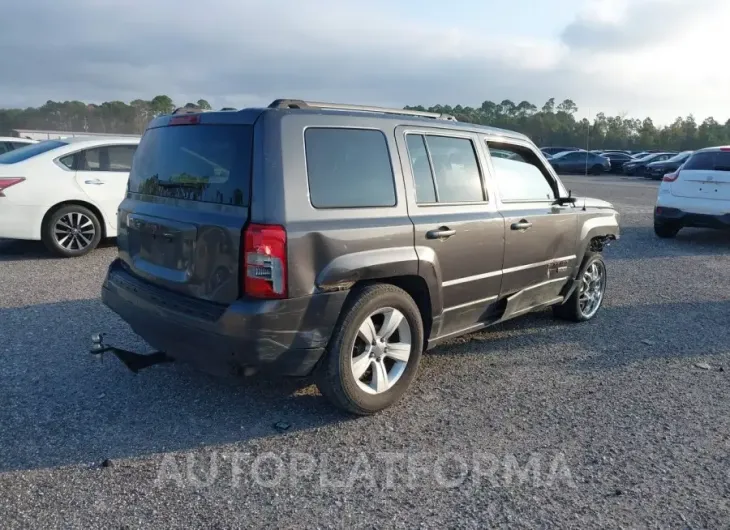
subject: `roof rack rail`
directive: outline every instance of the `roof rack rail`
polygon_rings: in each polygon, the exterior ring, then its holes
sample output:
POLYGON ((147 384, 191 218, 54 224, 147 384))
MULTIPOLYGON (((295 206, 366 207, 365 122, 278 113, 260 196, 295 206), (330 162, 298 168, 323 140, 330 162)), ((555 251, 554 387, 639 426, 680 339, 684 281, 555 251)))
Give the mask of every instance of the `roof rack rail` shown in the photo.
POLYGON ((390 114, 414 116, 452 121, 457 121, 455 117, 449 114, 421 111, 370 106, 306 101, 291 99, 277 99, 270 104, 268 108, 285 109, 310 109, 314 108, 336 110, 369 112, 390 114))

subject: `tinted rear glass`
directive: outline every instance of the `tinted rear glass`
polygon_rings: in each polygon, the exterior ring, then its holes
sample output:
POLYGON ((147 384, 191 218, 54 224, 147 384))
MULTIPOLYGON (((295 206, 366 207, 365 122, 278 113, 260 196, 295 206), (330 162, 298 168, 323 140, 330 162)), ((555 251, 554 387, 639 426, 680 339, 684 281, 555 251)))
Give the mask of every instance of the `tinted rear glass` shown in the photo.
POLYGON ((711 151, 705 152, 696 153, 688 160, 684 166, 683 170, 697 170, 720 171, 730 171, 730 151, 711 151))
POLYGON ((150 129, 144 135, 134 156, 129 182, 129 191, 149 195, 240 206, 245 206, 249 203, 252 156, 253 130, 251 126, 237 125, 181 125, 150 129))
POLYGON ((55 140, 49 140, 38 143, 30 144, 25 146, 8 152, 4 154, 0 155, 0 164, 12 164, 24 161, 30 158, 57 148, 68 145, 66 142, 55 140))
POLYGON ((305 131, 306 160, 311 204, 316 208, 343 208, 386 207, 396 205, 396 199, 393 172, 386 137, 378 130, 334 128, 310 128, 305 131))

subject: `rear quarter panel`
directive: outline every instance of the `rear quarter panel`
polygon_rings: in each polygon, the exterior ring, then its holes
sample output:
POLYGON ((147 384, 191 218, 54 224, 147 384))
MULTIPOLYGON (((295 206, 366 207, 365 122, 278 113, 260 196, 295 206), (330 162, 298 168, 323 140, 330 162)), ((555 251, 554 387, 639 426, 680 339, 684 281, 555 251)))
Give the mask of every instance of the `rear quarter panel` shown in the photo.
POLYGON ((309 295, 316 292, 348 289, 357 281, 394 276, 418 274, 418 258, 415 251, 413 225, 408 215, 403 178, 394 137, 394 125, 388 120, 361 118, 356 121, 358 128, 379 130, 383 133, 389 150, 397 200, 393 207, 318 209, 311 205, 306 165, 304 134, 308 127, 337 127, 352 128, 353 117, 326 115, 299 111, 295 113, 268 112, 262 116, 261 148, 267 153, 264 163, 254 175, 252 185, 251 221, 284 225, 287 231, 289 296, 293 298, 309 295))

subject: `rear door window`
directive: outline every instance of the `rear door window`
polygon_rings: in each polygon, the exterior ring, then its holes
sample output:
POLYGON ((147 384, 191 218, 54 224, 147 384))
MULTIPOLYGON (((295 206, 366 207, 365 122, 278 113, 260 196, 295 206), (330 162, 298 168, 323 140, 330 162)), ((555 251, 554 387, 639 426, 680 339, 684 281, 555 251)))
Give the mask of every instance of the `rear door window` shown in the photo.
POLYGON ((708 151, 693 154, 684 165, 683 170, 725 171, 730 171, 730 151, 708 151))
POLYGON ((248 125, 182 125, 148 129, 136 150, 129 178, 129 192, 148 195, 239 206, 247 206, 249 202, 252 165, 253 127, 248 125))
MULTIPOLYGON (((130 172, 136 145, 118 145, 116 146, 105 146, 89 149, 76 154, 75 167, 81 171, 130 172)), ((67 161, 62 158, 61 162, 69 168, 67 161)))
POLYGON ((391 207, 396 205, 396 198, 394 178, 390 155, 385 135, 379 130, 344 128, 308 128, 305 133, 306 161, 311 204, 316 208, 346 208, 391 207))
MULTIPOLYGON (((469 139, 431 134, 419 134, 409 133, 406 137, 410 161, 416 188, 416 199, 418 204, 448 203, 467 203, 482 202, 486 200, 481 172, 473 141, 469 139)), ((511 155, 505 151, 504 156, 511 155)))

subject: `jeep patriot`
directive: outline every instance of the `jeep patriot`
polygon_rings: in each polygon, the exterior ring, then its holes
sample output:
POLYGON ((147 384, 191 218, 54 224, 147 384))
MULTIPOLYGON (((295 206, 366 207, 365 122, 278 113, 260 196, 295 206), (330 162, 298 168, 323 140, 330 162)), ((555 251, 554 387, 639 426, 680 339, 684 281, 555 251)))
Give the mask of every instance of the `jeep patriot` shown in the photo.
POLYGON ((124 319, 143 340, 173 359, 193 363, 205 372, 313 376, 322 394, 343 409, 356 414, 371 414, 390 406, 402 396, 415 377, 423 351, 449 339, 549 306, 557 317, 578 322, 594 319, 604 299, 607 277, 601 250, 619 234, 618 215, 612 205, 601 200, 572 197, 537 147, 526 136, 510 131, 458 122, 449 116, 423 112, 278 99, 267 108, 202 112, 178 112, 156 118, 149 125, 134 157, 126 197, 118 211, 118 257, 110 266, 102 288, 103 302, 124 319), (492 150, 511 153, 509 157, 489 155, 492 150))

